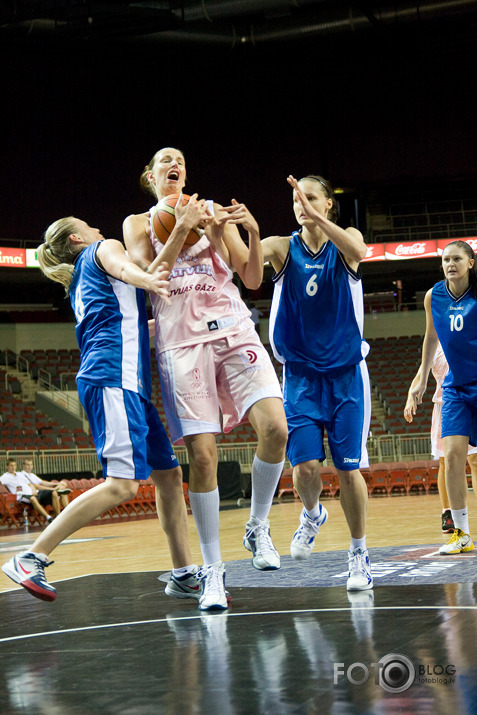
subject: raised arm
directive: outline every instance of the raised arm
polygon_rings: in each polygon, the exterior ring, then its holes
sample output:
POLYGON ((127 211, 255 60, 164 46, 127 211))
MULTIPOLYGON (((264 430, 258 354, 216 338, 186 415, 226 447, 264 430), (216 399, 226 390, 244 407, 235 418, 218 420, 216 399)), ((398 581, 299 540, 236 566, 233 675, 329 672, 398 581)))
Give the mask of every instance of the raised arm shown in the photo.
POLYGON ((263 258, 258 223, 245 205, 233 199, 231 206, 221 207, 221 214, 223 211, 223 220, 225 224, 223 228, 223 241, 228 252, 230 264, 237 272, 246 287, 252 290, 256 289, 261 285, 263 278, 263 258), (241 237, 237 227, 240 223, 248 233, 249 243, 248 248, 241 237))
POLYGON ((298 199, 302 205, 305 213, 336 246, 343 255, 352 269, 356 270, 360 261, 365 258, 367 251, 366 245, 361 232, 353 227, 343 229, 330 221, 312 207, 305 194, 297 181, 293 176, 289 176, 287 180, 294 190, 298 199))

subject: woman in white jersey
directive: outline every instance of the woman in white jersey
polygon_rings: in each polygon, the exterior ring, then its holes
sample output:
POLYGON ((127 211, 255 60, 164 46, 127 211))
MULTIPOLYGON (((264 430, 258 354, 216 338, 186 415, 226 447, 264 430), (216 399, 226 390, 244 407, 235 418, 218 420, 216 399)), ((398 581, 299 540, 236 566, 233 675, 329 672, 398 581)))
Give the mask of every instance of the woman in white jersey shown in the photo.
MULTIPOLYGON (((433 458, 439 460, 439 469, 437 478, 438 488, 442 509, 442 533, 454 533, 454 528, 446 486, 445 477, 445 470, 444 447, 441 435, 442 389, 442 384, 448 371, 448 364, 441 346, 439 344, 434 357, 431 370, 436 382, 436 389, 432 398, 433 404, 433 409, 431 423, 431 453, 433 458)), ((408 396, 404 410, 404 417, 411 424, 415 410, 414 401, 411 393, 420 380, 420 369, 411 383, 408 396)), ((471 470, 474 493, 477 493, 477 447, 469 446, 467 460, 471 470)))
MULTIPOLYGON (((248 310, 232 280, 234 269, 247 287, 254 289, 260 285, 263 274, 263 262, 257 223, 245 206, 234 201, 226 208, 197 198, 195 193, 186 206, 176 206, 176 224, 166 244, 162 245, 155 239, 152 227, 152 210, 141 214, 129 216, 124 223, 124 236, 129 256, 144 269, 157 257, 171 265, 169 302, 153 297, 157 359, 166 414, 173 444, 183 439, 188 449, 190 466, 189 491, 191 507, 198 530, 204 564, 203 591, 198 605, 202 609, 227 608, 224 586, 225 571, 221 556, 219 538, 219 495, 217 485, 217 452, 215 434, 221 432, 220 415, 222 411, 224 432, 228 432, 247 418, 257 433, 258 445, 252 468, 252 498, 250 519, 247 524, 244 545, 253 555, 252 564, 260 570, 279 569, 280 560, 271 540, 268 517, 274 494, 283 469, 287 430, 280 387, 269 356, 259 340, 248 310), (200 224, 205 231, 198 243, 191 247, 184 246, 184 241, 191 228, 200 224), (249 247, 245 245, 235 224, 242 224, 249 237, 249 247)), ((146 167, 141 178, 142 184, 159 200, 164 196, 182 193, 186 179, 185 160, 182 151, 168 147, 158 151, 146 167)))
MULTIPOLYGON (((187 518, 182 489, 182 473, 157 412, 150 401, 151 386, 149 336, 144 290, 168 296, 167 268, 156 261, 148 275, 129 260, 120 241, 104 240, 99 230, 74 217, 68 217, 54 222, 45 233, 45 242, 37 249, 40 268, 49 278, 62 284, 69 295, 76 317, 76 334, 81 354, 81 363, 77 378, 79 395, 88 417, 99 458, 106 476, 105 482, 90 489, 72 501, 40 535, 29 549, 14 556, 1 569, 14 581, 42 600, 53 601, 57 590, 47 582, 43 568, 50 565, 49 555, 61 541, 105 512, 136 496, 138 481, 151 477, 156 487, 158 514, 167 537, 174 566, 180 569, 192 567, 188 537, 187 518)), ((182 599, 183 593, 171 579, 165 592, 182 599)))

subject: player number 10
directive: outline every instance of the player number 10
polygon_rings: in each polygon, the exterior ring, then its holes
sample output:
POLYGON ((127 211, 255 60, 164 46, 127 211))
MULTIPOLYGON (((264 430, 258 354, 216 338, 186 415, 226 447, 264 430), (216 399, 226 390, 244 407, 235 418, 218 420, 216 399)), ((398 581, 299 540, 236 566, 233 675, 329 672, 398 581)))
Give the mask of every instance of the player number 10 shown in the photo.
POLYGON ((450 330, 453 331, 461 331, 463 328, 463 317, 460 313, 456 315, 450 315, 450 330))

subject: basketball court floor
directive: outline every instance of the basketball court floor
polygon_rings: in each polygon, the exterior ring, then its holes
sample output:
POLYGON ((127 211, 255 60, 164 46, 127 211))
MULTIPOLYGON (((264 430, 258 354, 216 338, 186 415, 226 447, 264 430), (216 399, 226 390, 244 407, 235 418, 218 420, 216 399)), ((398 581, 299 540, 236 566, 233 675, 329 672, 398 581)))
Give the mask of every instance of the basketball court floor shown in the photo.
MULTIPOLYGON (((270 516, 273 540, 282 557, 282 568, 274 572, 255 571, 241 542, 249 510, 231 505, 221 511, 222 553, 227 565, 227 587, 233 598, 227 613, 200 614, 196 601, 169 599, 163 591, 171 563, 156 519, 121 521, 86 527, 59 546, 51 556, 56 562, 45 572, 59 593, 55 603, 40 602, 0 573, 1 666, 0 712, 56 715, 104 713, 118 715, 167 714, 246 715, 383 714, 406 713, 457 715, 477 712, 477 551, 453 557, 440 557, 436 551, 444 539, 440 532, 440 509, 438 495, 371 498, 369 503, 368 538, 375 584, 373 591, 351 594, 346 591, 348 534, 338 499, 325 502, 331 518, 322 528, 314 554, 308 562, 293 562, 288 549, 302 507, 295 501, 274 504, 270 516)), ((35 534, 2 530, 0 534, 0 562, 32 543, 35 534)), ((470 495, 471 531, 477 535, 477 501, 470 495)), ((200 561, 194 525, 189 516, 192 551, 200 561)))

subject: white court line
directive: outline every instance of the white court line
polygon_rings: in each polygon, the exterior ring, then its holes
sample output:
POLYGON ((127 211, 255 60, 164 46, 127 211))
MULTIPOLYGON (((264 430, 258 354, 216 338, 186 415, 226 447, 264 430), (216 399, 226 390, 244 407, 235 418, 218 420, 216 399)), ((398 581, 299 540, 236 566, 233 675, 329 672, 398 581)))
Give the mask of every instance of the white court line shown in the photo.
MULTIPOLYGON (((149 573, 156 574, 160 572, 156 569, 148 572, 146 571, 132 571, 120 572, 116 571, 112 572, 98 572, 81 574, 61 579, 57 579, 53 581, 49 581, 50 584, 57 584, 83 578, 98 576, 124 575, 139 574, 145 574, 149 573)), ((16 586, 4 590, 0 590, 0 596, 5 593, 18 592, 20 588, 23 592, 25 589, 19 584, 14 585, 16 586)), ((116 559, 120 561, 120 558, 116 559)), ((170 575, 170 570, 168 573, 170 575)))
MULTIPOLYGON (((292 615, 308 613, 350 612, 358 610, 373 611, 392 611, 411 610, 415 611, 436 610, 461 611, 470 610, 477 610, 477 605, 471 606, 377 606, 361 608, 352 607, 334 608, 325 608, 253 612, 243 613, 230 613, 226 612, 227 618, 278 615, 292 615)), ((36 633, 0 638, 0 643, 4 643, 32 638, 77 633, 105 629, 165 623, 173 621, 189 621, 198 620, 203 622, 203 616, 214 618, 217 614, 204 612, 198 615, 174 618, 162 618, 139 621, 105 624, 36 633)))

